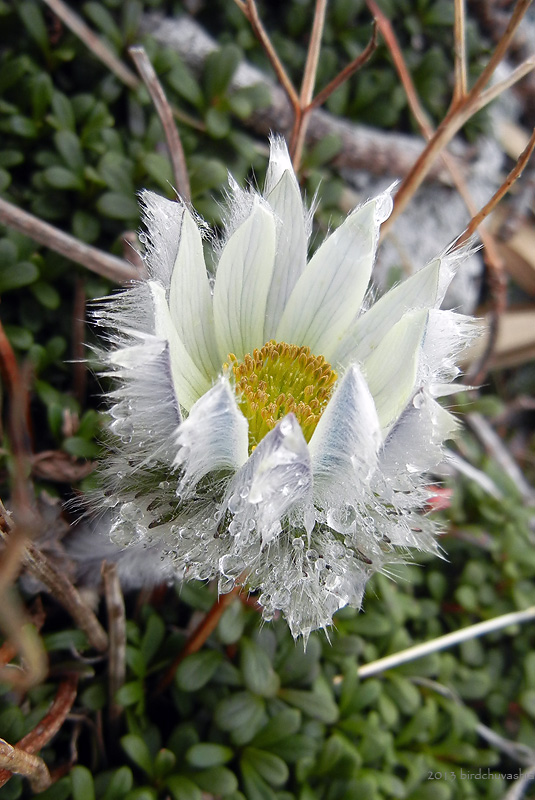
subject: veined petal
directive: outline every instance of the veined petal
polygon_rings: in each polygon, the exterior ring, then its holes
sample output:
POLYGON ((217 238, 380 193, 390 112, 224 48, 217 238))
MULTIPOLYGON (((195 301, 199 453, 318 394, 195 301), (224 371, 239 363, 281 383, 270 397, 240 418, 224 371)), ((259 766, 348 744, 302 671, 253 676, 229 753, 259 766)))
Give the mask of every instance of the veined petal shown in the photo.
POLYGON ((281 519, 298 504, 303 502, 311 488, 311 477, 310 462, 307 445, 298 422, 293 414, 288 414, 261 441, 247 462, 236 476, 229 490, 227 505, 234 518, 228 530, 246 546, 248 542, 261 540, 263 546, 273 541, 281 532, 281 519))
POLYGON ((351 365, 344 375, 320 420, 309 444, 314 481, 314 489, 315 499, 321 501, 326 492, 330 494, 334 490, 339 495, 342 487, 365 485, 375 468, 377 461, 377 455, 381 442, 381 428, 373 398, 360 370, 356 365, 351 365))
POLYGON ((306 266, 308 235, 306 228, 303 204, 294 172, 287 169, 273 189, 269 193, 266 198, 277 218, 277 241, 274 268, 266 305, 264 340, 268 341, 275 337, 283 311, 295 285, 306 266))
POLYGON ((206 474, 223 470, 237 471, 248 459, 248 423, 237 407, 235 396, 226 378, 222 378, 192 406, 188 417, 177 429, 175 443, 179 448, 174 461, 174 466, 183 468, 178 490, 183 495, 190 492, 206 474))
POLYGON ((182 341, 195 364, 202 369, 208 378, 217 375, 221 366, 217 351, 214 328, 212 300, 203 252, 202 238, 198 227, 189 211, 184 207, 178 250, 173 267, 169 295, 169 307, 172 320, 182 341))
POLYGON ((415 390, 420 356, 427 326, 428 310, 420 310, 408 313, 390 329, 379 345, 363 363, 363 370, 369 388, 373 397, 382 429, 387 431, 407 404, 415 390))
POLYGON ((355 321, 341 342, 331 363, 336 367, 339 364, 344 365, 354 360, 362 363, 379 344, 391 327, 399 321, 408 310, 432 308, 436 302, 442 263, 442 259, 436 259, 421 270, 386 293, 355 321))
POLYGON ((149 234, 141 234, 140 239, 145 247, 145 254, 144 258, 151 276, 158 280, 167 288, 169 284, 179 244, 181 225, 184 208, 182 204, 167 199, 149 191, 143 191, 140 196, 143 214, 143 221, 149 234))
POLYGON ((165 290, 158 282, 149 281, 154 307, 155 335, 168 342, 172 376, 178 402, 188 411, 198 398, 204 394, 210 387, 211 383, 205 374, 200 371, 188 353, 173 323, 165 295, 165 290))
POLYGON ((276 340, 309 347, 313 352, 323 355, 329 360, 336 351, 363 299, 370 277, 378 238, 379 226, 390 214, 392 203, 390 195, 386 193, 366 203, 351 214, 339 228, 332 233, 315 254, 297 282, 287 304, 277 331, 276 340))
POLYGON ((264 321, 267 298, 273 271, 275 251, 275 221, 271 212, 256 197, 251 214, 236 230, 225 245, 218 266, 214 290, 214 317, 216 334, 221 360, 225 361, 229 353, 233 353, 239 360, 247 353, 264 345, 264 321))

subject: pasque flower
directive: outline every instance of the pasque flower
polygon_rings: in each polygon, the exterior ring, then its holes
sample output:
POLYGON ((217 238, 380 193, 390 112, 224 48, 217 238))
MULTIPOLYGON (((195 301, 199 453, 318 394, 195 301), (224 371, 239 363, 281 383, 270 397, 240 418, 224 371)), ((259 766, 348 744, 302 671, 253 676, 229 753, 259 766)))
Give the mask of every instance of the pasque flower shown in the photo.
POLYGON ((144 192, 146 263, 150 278, 104 300, 97 316, 109 339, 104 370, 115 379, 110 397, 109 454, 102 467, 103 494, 98 504, 111 510, 111 541, 130 550, 129 570, 156 581, 173 576, 180 580, 218 578, 220 592, 229 592, 238 580, 258 592, 265 619, 282 609, 294 636, 331 624, 333 613, 345 605, 359 607, 369 575, 407 556, 409 547, 435 552, 434 523, 421 514, 428 495, 425 474, 443 458, 442 443, 454 433, 457 422, 434 398, 448 393, 457 374, 456 357, 471 334, 467 318, 439 308, 454 269, 454 256, 441 256, 372 304, 367 292, 381 225, 393 207, 388 191, 356 208, 306 261, 311 225, 284 142, 274 138, 263 194, 242 190, 231 181, 224 240, 214 245, 205 226, 186 205, 144 192), (213 254, 214 271, 207 270, 204 247, 213 254))

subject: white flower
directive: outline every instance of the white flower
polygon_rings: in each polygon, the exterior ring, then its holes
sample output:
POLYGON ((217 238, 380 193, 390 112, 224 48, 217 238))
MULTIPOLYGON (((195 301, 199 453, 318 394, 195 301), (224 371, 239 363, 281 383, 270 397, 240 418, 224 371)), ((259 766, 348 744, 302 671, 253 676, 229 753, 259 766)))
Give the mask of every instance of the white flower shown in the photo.
POLYGON ((140 552, 140 572, 155 565, 154 582, 173 575, 179 579, 219 579, 219 592, 228 592, 238 579, 259 592, 265 619, 281 609, 295 636, 329 624, 335 611, 348 604, 359 608, 369 575, 406 556, 408 547, 436 551, 433 523, 420 514, 427 497, 425 473, 443 459, 442 442, 456 430, 455 420, 434 399, 451 391, 450 383, 458 373, 454 360, 470 335, 468 319, 438 308, 453 273, 454 257, 440 257, 366 309, 363 305, 373 266, 380 224, 389 216, 392 204, 387 192, 355 209, 306 262, 311 219, 304 206, 284 142, 274 139, 263 195, 232 186, 225 240, 216 248, 217 264, 214 278, 208 275, 203 252, 204 227, 185 205, 144 192, 148 280, 105 300, 98 321, 107 328, 111 346, 105 358, 107 371, 117 380, 111 394, 110 452, 102 470, 105 489, 101 504, 112 510, 111 540, 140 552))

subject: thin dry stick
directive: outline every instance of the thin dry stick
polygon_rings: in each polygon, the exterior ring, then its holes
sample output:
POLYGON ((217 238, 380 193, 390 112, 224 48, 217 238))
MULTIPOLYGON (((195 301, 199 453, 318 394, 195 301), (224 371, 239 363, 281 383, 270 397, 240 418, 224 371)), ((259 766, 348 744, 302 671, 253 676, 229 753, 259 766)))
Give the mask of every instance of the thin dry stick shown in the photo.
POLYGON ((249 21, 253 30, 263 47, 282 87, 285 91, 294 109, 299 108, 299 97, 264 28, 260 19, 254 0, 233 0, 245 15, 249 21))
POLYGON ((191 191, 185 157, 180 137, 173 117, 173 113, 154 69, 146 53, 145 49, 141 46, 129 47, 129 52, 148 91, 162 125, 173 170, 176 190, 187 203, 191 200, 191 191))
POLYGON ((108 667, 109 711, 110 722, 114 723, 123 712, 123 708, 116 703, 115 696, 117 691, 124 684, 126 672, 126 620, 124 599, 120 584, 116 565, 111 563, 104 563, 102 570, 108 619, 109 647, 108 667))
POLYGON ((11 745, 4 740, 0 738, 0 766, 11 773, 23 775, 28 778, 33 792, 37 793, 43 791, 50 786, 51 782, 50 774, 44 761, 40 758, 30 754, 11 745))
POLYGON ((294 168, 297 173, 301 162, 305 138, 309 120, 309 112, 307 108, 312 101, 321 47, 321 41, 324 29, 327 0, 316 0, 314 17, 299 100, 299 110, 296 109, 294 124, 290 141, 290 152, 294 168))
POLYGON ((527 146, 522 152, 513 168, 510 172, 505 180, 485 206, 474 216, 461 236, 456 243, 456 248, 461 247, 474 233, 479 227, 484 220, 494 209, 501 200, 508 192, 512 186, 521 175, 529 159, 535 148, 535 129, 534 129, 527 146))
POLYGON ((125 261, 81 242, 71 236, 1 198, 0 199, 0 223, 14 229, 71 260, 102 276, 106 277, 120 284, 140 278, 138 272, 125 261))
POLYGON ((377 23, 374 19, 371 38, 363 52, 358 56, 339 73, 329 84, 314 97, 306 108, 307 112, 323 105, 330 96, 335 91, 367 62, 377 47, 377 23))
POLYGON ((126 66, 94 32, 89 27, 79 15, 74 12, 61 0, 43 0, 49 7, 64 23, 95 55, 102 62, 124 83, 132 89, 137 89, 140 83, 135 74, 130 70, 126 66))
POLYGON ((483 622, 478 623, 434 639, 432 641, 413 646, 399 652, 362 666, 358 670, 359 677, 364 678, 377 674, 425 656, 448 648, 483 635, 517 624, 521 624, 535 619, 535 606, 531 606, 526 610, 505 614, 483 622))
POLYGON ((157 687, 156 692, 158 694, 165 690, 172 682, 177 669, 179 665, 187 656, 199 651, 207 639, 216 628, 222 615, 226 609, 231 603, 242 588, 242 584, 237 584, 230 592, 220 595, 212 607, 188 639, 183 649, 177 656, 157 687))
POLYGON ((455 9, 454 26, 454 82, 453 103, 456 104, 462 101, 467 93, 467 71, 466 56, 465 33, 465 0, 454 0, 455 9))
MULTIPOLYGON (((74 703, 77 694, 78 676, 74 674, 68 676, 61 682, 53 702, 48 712, 35 728, 19 741, 16 746, 27 753, 34 754, 38 752, 58 733, 74 703)), ((4 769, 0 771, 0 788, 11 778, 11 773, 4 769)))
POLYGON ((462 126, 471 116, 517 80, 535 67, 535 59, 530 59, 508 79, 483 93, 483 88, 488 82, 503 56, 531 0, 518 0, 508 26, 496 48, 487 66, 473 87, 463 100, 452 106, 401 185, 395 197, 393 214, 382 226, 385 231, 391 226, 395 219, 404 209, 427 175, 432 163, 462 126))

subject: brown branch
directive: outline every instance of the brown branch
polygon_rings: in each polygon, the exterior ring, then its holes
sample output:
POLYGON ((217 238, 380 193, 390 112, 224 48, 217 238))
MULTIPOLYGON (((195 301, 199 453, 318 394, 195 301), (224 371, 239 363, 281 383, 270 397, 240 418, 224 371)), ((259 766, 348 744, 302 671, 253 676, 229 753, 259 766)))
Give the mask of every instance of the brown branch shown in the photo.
POLYGON ((462 101, 467 93, 467 72, 466 53, 465 30, 465 0, 454 0, 455 6, 454 29, 454 82, 453 103, 456 104, 462 101))
POLYGON ((371 38, 363 52, 351 62, 322 90, 314 97, 305 110, 310 111, 323 105, 330 96, 335 91, 367 62, 373 53, 377 48, 377 21, 374 19, 371 38))
POLYGON ((44 761, 39 757, 32 755, 9 744, 4 740, 0 738, 0 767, 3 767, 2 772, 7 772, 8 776, 7 780, 14 774, 19 774, 28 778, 33 792, 37 793, 43 791, 50 786, 51 782, 50 774, 44 761))
POLYGON ((282 87, 286 93, 294 109, 299 108, 299 100, 298 95, 263 26, 256 7, 255 0, 244 0, 244 2, 234 0, 250 22, 253 31, 264 49, 269 60, 282 87))
POLYGON ((173 170, 176 190, 186 202, 191 202, 191 194, 190 185, 184 152, 179 134, 173 118, 173 113, 160 82, 144 48, 141 46, 129 47, 129 52, 148 91, 162 125, 173 170))
POLYGON ((126 262, 89 245, 83 243, 71 236, 1 198, 0 199, 0 223, 12 228, 73 261, 100 275, 108 278, 117 283, 124 283, 131 280, 139 279, 139 274, 126 262))
MULTIPOLYGON (((78 681, 78 677, 75 673, 67 677, 61 682, 53 702, 48 712, 38 725, 17 743, 16 747, 27 754, 33 755, 41 750, 60 730, 76 698, 78 681)), ((12 770, 2 769, 0 773, 0 788, 10 779, 12 770)))
POLYGON ((186 642, 183 649, 177 656, 157 687, 156 692, 158 694, 164 691, 172 682, 177 669, 179 665, 187 656, 199 651, 207 639, 216 628, 223 613, 242 589, 241 583, 238 583, 230 592, 220 595, 210 610, 195 629, 186 642))
POLYGON ((521 175, 535 147, 535 128, 527 145, 521 154, 513 168, 510 172, 505 180, 484 207, 474 216, 461 236, 456 243, 456 249, 462 246, 474 233, 479 227, 484 220, 494 209, 501 200, 508 192, 521 175))
POLYGON ((124 83, 132 89, 136 90, 141 83, 136 76, 91 29, 79 15, 74 12, 61 0, 43 0, 56 16, 60 18, 63 22, 87 47, 103 63, 124 83))
POLYGON ((115 699, 116 693, 124 683, 126 671, 126 621, 124 600, 118 576, 116 564, 111 563, 104 563, 102 571, 108 619, 109 643, 108 672, 109 706, 109 717, 111 724, 115 723, 123 711, 122 706, 118 705, 115 699))

